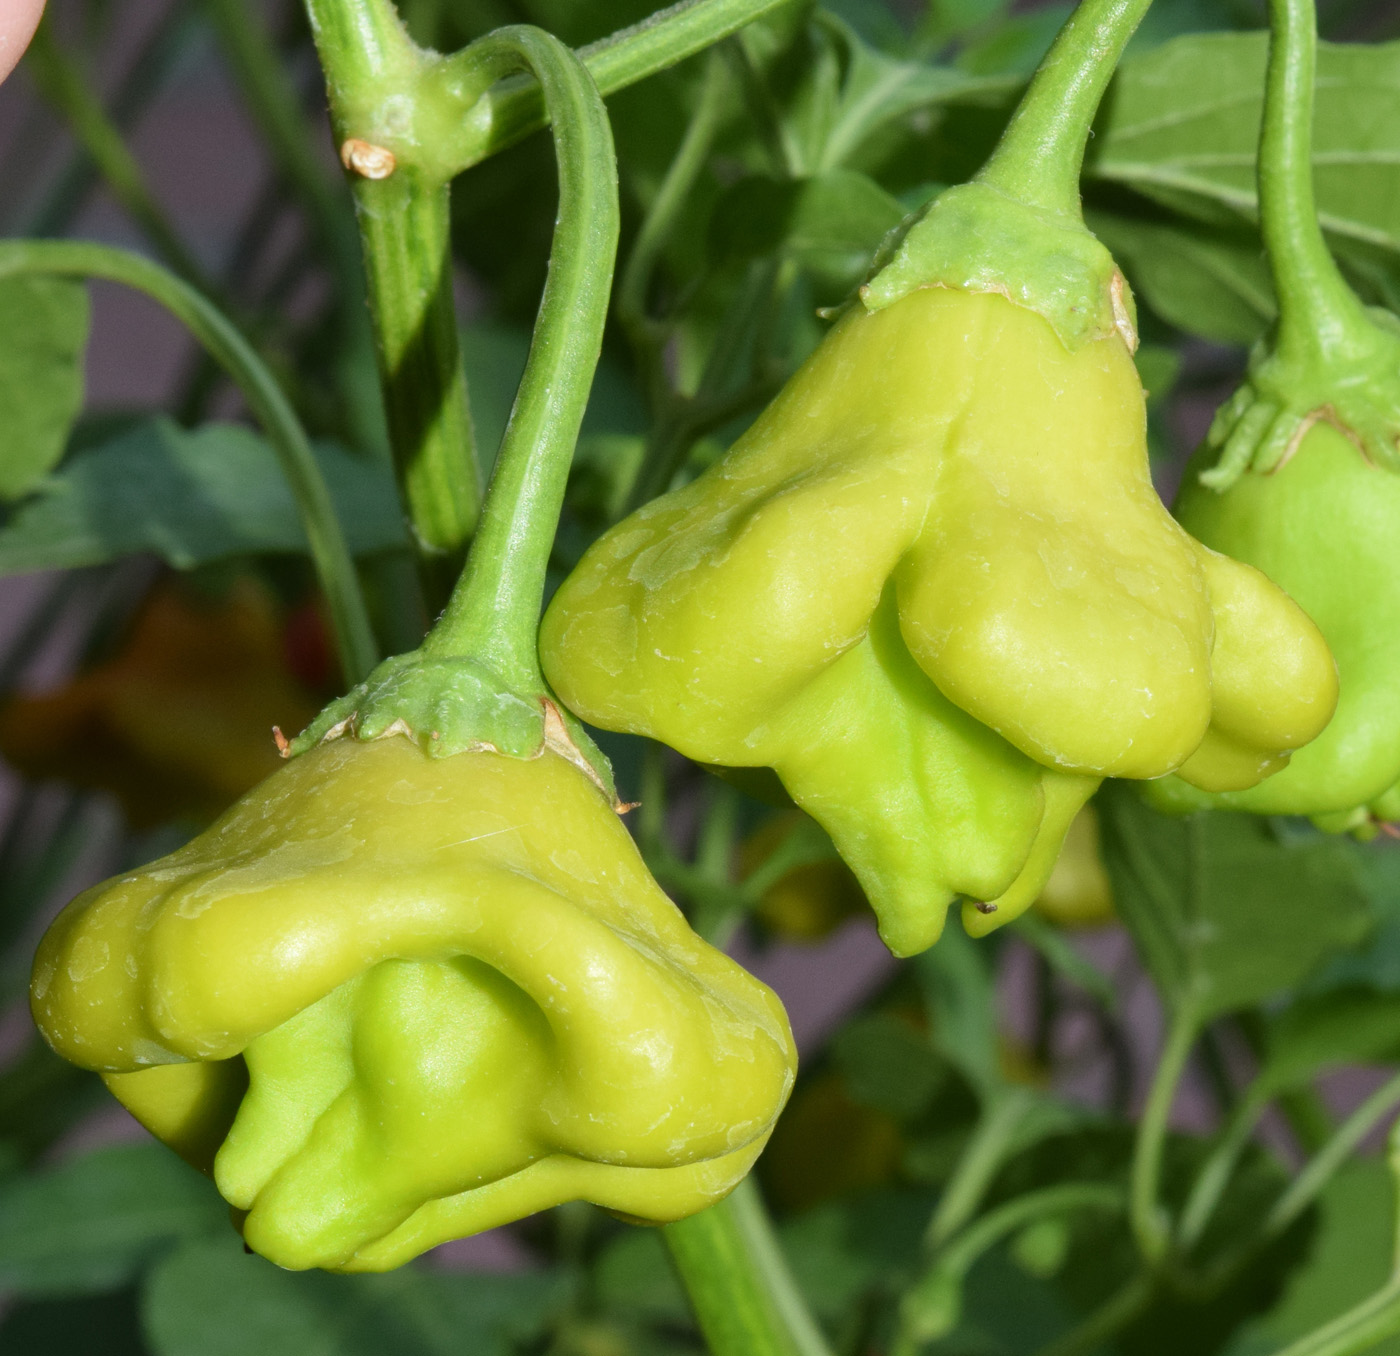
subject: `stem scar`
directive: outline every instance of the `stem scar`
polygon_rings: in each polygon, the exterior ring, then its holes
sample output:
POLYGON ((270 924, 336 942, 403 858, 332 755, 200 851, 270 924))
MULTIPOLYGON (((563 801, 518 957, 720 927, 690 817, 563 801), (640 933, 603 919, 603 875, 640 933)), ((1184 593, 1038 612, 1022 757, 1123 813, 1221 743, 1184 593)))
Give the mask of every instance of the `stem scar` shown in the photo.
POLYGON ((394 172, 397 162, 392 151, 359 138, 349 138, 340 146, 340 159, 347 170, 369 180, 383 180, 394 172))

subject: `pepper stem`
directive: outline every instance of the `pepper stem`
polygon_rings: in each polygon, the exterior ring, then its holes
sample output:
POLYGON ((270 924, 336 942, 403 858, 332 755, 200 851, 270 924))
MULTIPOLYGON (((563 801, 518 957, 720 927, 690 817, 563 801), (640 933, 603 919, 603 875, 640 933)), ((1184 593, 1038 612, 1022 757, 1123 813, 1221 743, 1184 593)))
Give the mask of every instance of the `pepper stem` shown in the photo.
POLYGON ((1079 182, 1085 147, 1099 105, 1125 47, 1149 7, 1150 0, 1081 0, 1043 59, 999 143, 976 180, 1034 207, 1076 217, 1080 215, 1079 182))
POLYGON ((546 573, 573 452, 591 387, 607 314, 619 229, 616 169, 610 128, 602 100, 585 68, 571 50, 543 30, 521 26, 500 29, 468 48, 486 84, 523 69, 534 73, 542 87, 554 134, 559 181, 559 206, 546 283, 527 361, 490 482, 479 525, 463 571, 444 614, 423 645, 424 654, 434 658, 471 657, 490 665, 515 691, 546 692, 535 641, 546 573))
POLYGON ((1311 161, 1316 55, 1315 9, 1313 0, 1270 0, 1271 35, 1258 166, 1258 183, 1261 225, 1280 309, 1275 347, 1281 356, 1306 360, 1318 355, 1340 356, 1356 337, 1371 329, 1363 306, 1343 278, 1329 250, 1317 218, 1311 161))

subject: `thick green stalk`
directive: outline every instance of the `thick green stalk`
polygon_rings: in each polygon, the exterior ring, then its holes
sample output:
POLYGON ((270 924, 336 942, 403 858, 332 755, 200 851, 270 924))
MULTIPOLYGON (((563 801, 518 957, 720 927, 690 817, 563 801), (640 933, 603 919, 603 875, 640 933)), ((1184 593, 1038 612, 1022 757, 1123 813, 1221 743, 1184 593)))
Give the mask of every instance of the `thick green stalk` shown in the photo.
POLYGON ((75 66, 54 36, 50 20, 46 17, 40 24, 26 56, 27 67, 44 96, 66 120, 76 139, 92 160, 111 192, 167 265, 205 292, 212 290, 204 271, 187 247, 151 191, 141 167, 93 91, 91 80, 75 66))
POLYGON ((829 1356, 829 1347, 810 1316, 792 1278, 753 1181, 747 1178, 728 1198, 690 1218, 664 1226, 663 1236, 712 1356, 829 1356))
POLYGON ((1271 32, 1265 96, 1266 106, 1257 158, 1261 226, 1279 305, 1276 351, 1285 358, 1307 361, 1326 354, 1338 357, 1367 335, 1370 325, 1363 306, 1342 277, 1327 246, 1317 218, 1311 158, 1316 52, 1316 20, 1313 0, 1269 0, 1271 32))
POLYGON ((325 481, 300 423, 272 374, 238 331, 211 302, 164 267, 130 252, 89 242, 0 242, 0 277, 33 274, 103 279, 134 288, 159 303, 179 319, 229 374, 270 441, 294 494, 319 580, 327 600, 344 675, 351 684, 364 678, 377 662, 375 643, 355 569, 325 481))
POLYGON ((1169 1117, 1177 1089, 1198 1030, 1198 1022, 1189 1007, 1174 1013, 1138 1128, 1130 1183, 1130 1219, 1136 1240, 1145 1260, 1154 1267, 1165 1261, 1171 1239, 1171 1232, 1159 1199, 1161 1168, 1169 1117))
POLYGON ((1085 146, 1097 109, 1124 48, 1147 10, 1151 0, 1081 0, 1038 69, 992 157, 977 176, 977 180, 1033 206, 1078 218, 1079 212, 1079 181, 1085 146))
MULTIPOLYGON (((420 51, 409 38, 388 0, 305 0, 327 83, 336 138, 352 173, 379 370, 394 461, 405 504, 422 555, 430 599, 443 597, 474 529, 480 506, 479 474, 453 300, 447 177, 438 172, 435 152, 418 134, 413 120, 424 100, 425 71, 442 60, 420 51), (386 123, 410 128, 385 159, 386 123), (370 149, 369 162, 347 152, 357 144, 370 149)), ((479 61, 464 62, 463 81, 479 93, 483 89, 479 61)))

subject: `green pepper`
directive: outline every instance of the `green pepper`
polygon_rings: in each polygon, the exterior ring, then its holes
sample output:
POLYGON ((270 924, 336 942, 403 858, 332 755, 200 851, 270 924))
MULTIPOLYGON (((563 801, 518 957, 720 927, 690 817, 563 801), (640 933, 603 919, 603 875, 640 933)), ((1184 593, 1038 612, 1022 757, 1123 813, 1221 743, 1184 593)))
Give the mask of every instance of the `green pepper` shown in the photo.
POLYGON ((988 291, 919 286, 872 311, 854 307, 731 452, 697 480, 641 508, 598 541, 555 595, 541 629, 541 658, 554 691, 588 722, 656 737, 703 763, 774 768, 794 800, 824 826, 866 890, 891 950, 906 955, 935 941, 949 900, 964 895, 968 929, 978 934, 1015 916, 1039 894, 1072 819, 1103 776, 1154 778, 1174 770, 1212 790, 1253 785, 1324 727, 1335 700, 1335 670, 1322 638, 1301 610, 1257 571, 1203 548, 1172 521, 1149 481, 1143 390, 1119 328, 1068 346, 1047 317, 988 291))
POLYGON ((1320 627, 1337 660, 1340 684, 1336 714, 1329 726, 1276 776, 1251 789, 1205 787, 1226 793, 1209 797, 1173 778, 1151 788, 1151 798, 1165 808, 1190 809, 1210 804, 1262 813, 1311 815, 1321 827, 1369 835, 1377 821, 1400 816, 1400 594, 1393 561, 1400 522, 1400 334, 1394 317, 1365 308, 1339 272, 1318 224, 1311 175, 1311 131, 1316 28, 1310 5, 1275 5, 1258 165, 1261 224, 1280 307, 1277 323, 1251 354, 1246 381, 1220 411, 1184 478, 1175 511, 1181 523, 1210 545, 1253 564, 1286 590, 1320 627))
POLYGON ((104 1073, 113 1092, 154 1132, 212 1173, 223 1195, 242 1212, 247 1243, 284 1267, 391 1268, 435 1244, 579 1197, 642 1220, 671 1220, 703 1208, 734 1187, 758 1154, 790 1089, 795 1058, 785 1015, 773 993, 695 935, 650 877, 608 799, 577 766, 548 749, 531 761, 483 751, 433 759, 401 735, 367 742, 339 738, 291 761, 181 851, 80 895, 45 938, 36 961, 32 1008, 41 1032, 64 1058, 104 1073))

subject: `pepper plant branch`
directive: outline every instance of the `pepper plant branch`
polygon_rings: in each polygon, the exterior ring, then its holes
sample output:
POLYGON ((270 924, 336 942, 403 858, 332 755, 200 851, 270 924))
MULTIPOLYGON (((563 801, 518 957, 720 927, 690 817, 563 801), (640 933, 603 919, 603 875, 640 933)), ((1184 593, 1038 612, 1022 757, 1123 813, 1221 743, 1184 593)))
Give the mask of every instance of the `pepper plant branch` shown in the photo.
POLYGON ((1005 1160, 1018 1130, 1034 1101, 1034 1094, 1023 1088, 1008 1087, 995 1092, 988 1100, 967 1147, 963 1151, 931 1219, 926 1236, 927 1245, 934 1248, 942 1246, 973 1217, 993 1179, 1005 1160))
POLYGON ((1345 1313, 1280 1351, 1276 1356, 1348 1356, 1367 1351, 1400 1331, 1400 1120, 1392 1125, 1388 1139, 1387 1160, 1396 1195, 1390 1275, 1380 1289, 1345 1313))
MULTIPOLYGON (((791 0, 684 0, 578 51, 604 98, 666 69, 720 41, 791 0)), ((494 89, 486 95, 485 104, 464 127, 454 148, 456 173, 508 147, 547 123, 548 113, 534 84, 521 82, 494 89)))
POLYGON ((575 444, 588 400, 607 315, 619 228, 616 167, 611 131, 602 100, 582 64, 567 47, 542 30, 520 26, 501 29, 466 49, 476 62, 483 86, 524 65, 538 77, 552 116, 559 186, 559 203, 547 277, 529 353, 466 565, 440 622, 423 645, 425 655, 470 655, 487 661, 513 688, 543 692, 536 638, 546 573, 575 444))
POLYGON ((1101 100, 1126 45, 1147 10, 1151 0, 1081 0, 1035 74, 994 153, 975 179, 1029 204, 1078 219, 1080 213, 1079 184, 1085 145, 1101 100))
POLYGON ((1400 1073, 1383 1084, 1362 1102, 1341 1124, 1330 1139, 1308 1162, 1271 1209, 1263 1225, 1265 1238, 1277 1237, 1308 1207, 1336 1172, 1381 1119, 1400 1104, 1400 1073))
POLYGON ((728 1198, 691 1217, 663 1226, 663 1236, 712 1356, 830 1356, 828 1345, 802 1302, 753 1181, 747 1178, 728 1198))
POLYGON ((1159 1198, 1161 1169, 1169 1116, 1178 1086, 1198 1030, 1199 1024, 1191 1005, 1185 1003, 1173 1013, 1166 1040, 1137 1131, 1130 1182, 1130 1223, 1140 1251, 1149 1265, 1157 1267, 1166 1261, 1171 1239, 1171 1231, 1159 1198))
POLYGON ((229 374, 269 439, 296 500, 318 578, 326 597, 344 676, 353 684, 368 675, 378 656, 356 571, 327 486, 299 420, 271 373, 231 322, 205 297, 164 267, 130 252, 90 242, 0 241, 0 277, 31 274, 103 279, 143 292, 180 320, 229 374))
MULTIPOLYGON (((361 165, 353 180, 379 374, 396 474, 419 550, 425 588, 434 610, 447 593, 480 510, 480 482, 452 289, 448 177, 423 168, 419 145, 399 146, 385 158, 384 130, 374 110, 389 105, 402 122, 419 103, 424 70, 436 59, 413 45, 389 0, 305 0, 327 85, 336 136, 342 147, 364 146, 380 157, 367 163, 347 155, 349 165, 361 165)), ((484 88, 475 57, 469 65, 474 89, 484 88)))
POLYGON ((919 1280, 909 1289, 900 1307, 900 1323, 890 1351, 896 1356, 919 1352, 926 1343, 944 1335, 956 1324, 958 1301, 966 1275, 985 1252, 1010 1234, 1038 1220, 1053 1219, 1079 1211, 1121 1212, 1126 1204, 1121 1188, 1106 1183, 1064 1183, 1033 1191, 1006 1202, 974 1221, 936 1254, 919 1280))
POLYGON ((27 66, 39 90, 67 122, 77 140, 94 163, 111 192, 167 265, 206 294, 215 290, 198 261, 193 257, 151 190, 140 165, 94 93, 90 78, 79 70, 54 36, 51 20, 46 16, 40 23, 26 55, 27 66))

